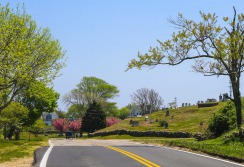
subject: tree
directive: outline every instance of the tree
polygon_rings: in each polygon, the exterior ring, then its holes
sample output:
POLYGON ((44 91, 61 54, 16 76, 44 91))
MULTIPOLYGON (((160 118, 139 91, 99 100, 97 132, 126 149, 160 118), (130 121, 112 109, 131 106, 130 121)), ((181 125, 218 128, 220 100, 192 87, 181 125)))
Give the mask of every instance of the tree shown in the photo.
POLYGON ((59 75, 58 72, 64 65, 63 59, 65 54, 60 45, 59 41, 53 38, 48 28, 42 29, 37 27, 36 21, 32 20, 30 15, 26 14, 25 9, 17 7, 15 11, 9 8, 9 4, 5 6, 0 6, 0 60, 1 64, 0 69, 0 112, 12 102, 14 98, 28 88, 32 82, 36 82, 36 80, 40 80, 45 83, 51 83, 52 80, 59 75))
POLYGON ((11 103, 5 108, 4 108, 0 114, 0 127, 3 127, 4 129, 4 138, 9 137, 7 138, 12 139, 12 137, 14 134, 15 132, 15 139, 17 139, 18 141, 20 132, 23 122, 22 120, 27 117, 28 113, 28 109, 19 103, 15 102, 13 102, 11 103))
POLYGON ((24 125, 26 126, 30 126, 34 124, 36 120, 40 118, 42 113, 45 112, 51 113, 52 112, 56 109, 57 105, 57 101, 59 97, 59 94, 52 89, 54 88, 50 88, 45 85, 45 83, 38 81, 31 83, 27 90, 23 91, 20 95, 19 94, 15 100, 19 101, 21 104, 25 106, 29 110, 28 117, 24 119, 24 125))
MULTIPOLYGON (((36 120, 34 124, 30 127, 28 127, 29 134, 30 132, 31 133, 35 135, 37 137, 39 133, 40 135, 42 131, 45 127, 45 124, 43 120, 44 119, 38 118, 40 119, 36 120)), ((30 134, 29 135, 29 141, 30 139, 30 134)))
POLYGON ((159 110, 161 106, 163 103, 163 101, 160 95, 155 90, 146 88, 143 88, 139 89, 131 95, 132 100, 138 105, 139 105, 144 114, 148 113, 148 114, 152 112, 153 111, 159 110))
POLYGON ((102 103, 101 106, 104 111, 106 115, 106 116, 113 117, 118 117, 119 115, 118 107, 117 107, 115 102, 105 102, 107 103, 102 103))
POLYGON ((66 113, 63 111, 59 109, 56 109, 55 111, 58 116, 58 118, 63 118, 63 120, 66 116, 66 113))
POLYGON ((87 110, 85 115, 82 120, 82 129, 83 131, 91 133, 95 131, 106 127, 106 116, 100 105, 95 101, 93 101, 93 103, 89 105, 89 106, 87 110))
POLYGON ((66 114, 67 119, 68 117, 72 116, 74 117, 75 115, 75 118, 82 118, 85 114, 85 112, 86 110, 84 106, 80 104, 72 104, 68 109, 68 110, 66 114))
POLYGON ((80 119, 77 120, 69 121, 68 129, 76 133, 81 129, 82 124, 82 120, 80 119))
POLYGON ((119 91, 116 86, 109 84, 101 79, 94 77, 83 77, 80 83, 78 85, 77 83, 77 88, 73 89, 70 93, 66 94, 63 98, 63 102, 69 106, 73 105, 82 106, 86 109, 94 100, 98 102, 103 106, 109 106, 109 104, 104 104, 109 102, 107 101, 111 99, 112 99, 118 95, 119 91))
POLYGON ((68 129, 68 125, 67 121, 64 120, 66 119, 58 118, 60 119, 53 120, 53 124, 54 128, 60 132, 60 135, 63 135, 63 131, 64 132, 68 129))
POLYGON ((220 26, 218 22, 218 18, 215 13, 213 14, 207 14, 200 12, 202 20, 198 22, 184 18, 182 14, 179 14, 177 20, 168 20, 179 30, 178 33, 173 33, 172 39, 162 42, 158 40, 160 47, 150 48, 149 52, 143 55, 139 53, 138 56, 138 60, 132 59, 128 65, 128 70, 135 67, 139 69, 144 66, 153 68, 158 65, 167 65, 174 66, 182 63, 188 60, 196 60, 192 70, 203 74, 206 76, 228 76, 231 82, 233 91, 233 98, 229 97, 230 100, 234 102, 236 111, 237 125, 239 129, 241 129, 242 123, 242 114, 240 88, 240 78, 243 71, 244 63, 244 14, 236 14, 235 8, 233 7, 234 11, 234 15, 232 19, 225 17, 223 19, 225 25, 220 26))
POLYGON ((120 109, 119 110, 119 118, 122 119, 122 120, 127 118, 130 114, 130 109, 128 107, 124 107, 120 109))

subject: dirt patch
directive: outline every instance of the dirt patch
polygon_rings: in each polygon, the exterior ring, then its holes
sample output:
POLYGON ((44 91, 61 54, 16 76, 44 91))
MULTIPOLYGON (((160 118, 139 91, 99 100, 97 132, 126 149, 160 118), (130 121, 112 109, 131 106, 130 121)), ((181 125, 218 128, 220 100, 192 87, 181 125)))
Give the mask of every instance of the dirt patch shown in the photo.
POLYGON ((0 163, 0 167, 32 167, 33 158, 31 157, 25 157, 27 158, 16 159, 12 159, 12 161, 4 162, 5 163, 0 163))

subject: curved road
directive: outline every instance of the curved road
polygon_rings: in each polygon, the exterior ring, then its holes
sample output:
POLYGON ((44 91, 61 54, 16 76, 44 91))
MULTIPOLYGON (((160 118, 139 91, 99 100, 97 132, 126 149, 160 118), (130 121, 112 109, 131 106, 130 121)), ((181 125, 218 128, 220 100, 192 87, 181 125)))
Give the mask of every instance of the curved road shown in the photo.
POLYGON ((178 150, 150 145, 136 143, 125 140, 95 140, 91 139, 85 140, 63 140, 51 139, 50 142, 50 147, 37 150, 36 154, 36 158, 37 162, 35 165, 37 167, 45 167, 43 166, 52 167, 57 167, 55 166, 64 167, 141 167, 145 166, 152 167, 220 167, 244 167, 244 165, 239 164, 214 158, 210 157, 178 150))

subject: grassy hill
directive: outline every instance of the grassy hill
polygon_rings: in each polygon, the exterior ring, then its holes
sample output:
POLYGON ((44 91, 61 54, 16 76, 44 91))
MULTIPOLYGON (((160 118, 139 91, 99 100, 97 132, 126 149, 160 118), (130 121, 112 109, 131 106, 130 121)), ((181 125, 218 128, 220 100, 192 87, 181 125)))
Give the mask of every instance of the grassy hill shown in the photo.
MULTIPOLYGON (((196 106, 187 107, 183 107, 176 109, 171 109, 169 117, 165 117, 166 111, 161 111, 155 112, 147 116, 149 117, 148 121, 145 121, 145 116, 138 118, 128 118, 124 120, 119 123, 101 130, 99 131, 110 131, 123 129, 127 130, 136 131, 147 131, 151 130, 155 131, 184 132, 188 132, 192 133, 203 132, 207 129, 209 120, 212 114, 217 111, 226 104, 225 102, 217 104, 219 105, 212 107, 199 108, 196 106), (160 126, 159 122, 155 122, 156 119, 168 121, 169 127, 166 129, 160 126), (131 119, 134 121, 139 121, 139 126, 133 127, 129 124, 131 119), (154 123, 150 123, 150 118, 154 119, 154 123), (203 126, 200 126, 200 122, 203 122, 203 126), (170 117, 174 115, 173 119, 170 117)), ((100 136, 94 137, 100 139, 134 139, 134 141, 145 143, 162 145, 170 147, 185 148, 195 151, 200 152, 230 160, 243 163, 244 161, 244 143, 239 141, 239 139, 232 134, 238 133, 238 129, 234 129, 230 131, 215 139, 200 141, 198 141, 192 138, 176 138, 154 137, 137 137, 126 135, 118 135, 100 136)), ((243 116, 244 118, 244 111, 243 116)))
POLYGON ((174 132, 178 131, 187 132, 202 132, 206 129, 208 125, 208 121, 212 113, 218 111, 220 107, 224 106, 225 103, 220 103, 216 106, 212 107, 199 108, 196 106, 185 107, 181 107, 177 109, 170 109, 170 116, 166 117, 165 115, 166 111, 161 111, 155 112, 149 115, 147 115, 149 120, 145 121, 145 116, 144 116, 140 118, 128 118, 124 120, 119 123, 101 130, 99 131, 108 131, 120 129, 145 131, 150 130, 160 131, 161 130, 174 132), (165 127, 161 127, 157 121, 156 123, 156 118, 160 121, 167 121, 169 125, 169 126, 166 130, 165 127), (139 121, 139 126, 132 127, 129 123, 130 123, 130 120, 137 121, 139 121), (153 123, 150 123, 150 119, 153 119, 153 123), (203 126, 200 126, 200 122, 203 122, 203 126), (173 117, 172 119, 172 115, 174 115, 173 117))

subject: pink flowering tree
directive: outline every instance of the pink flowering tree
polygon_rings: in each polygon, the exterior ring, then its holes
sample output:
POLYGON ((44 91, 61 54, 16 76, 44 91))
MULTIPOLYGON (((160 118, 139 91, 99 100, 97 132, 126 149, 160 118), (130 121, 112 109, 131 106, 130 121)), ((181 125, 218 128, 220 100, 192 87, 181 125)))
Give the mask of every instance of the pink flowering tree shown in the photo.
POLYGON ((120 119, 112 117, 107 117, 106 119, 106 123, 107 127, 111 126, 121 121, 120 119))
POLYGON ((81 119, 77 119, 79 120, 69 121, 68 129, 72 131, 77 133, 80 129, 82 124, 82 120, 81 119))
POLYGON ((53 125, 55 129, 59 131, 62 136, 64 131, 65 132, 68 128, 68 126, 67 121, 61 118, 53 120, 53 125))

